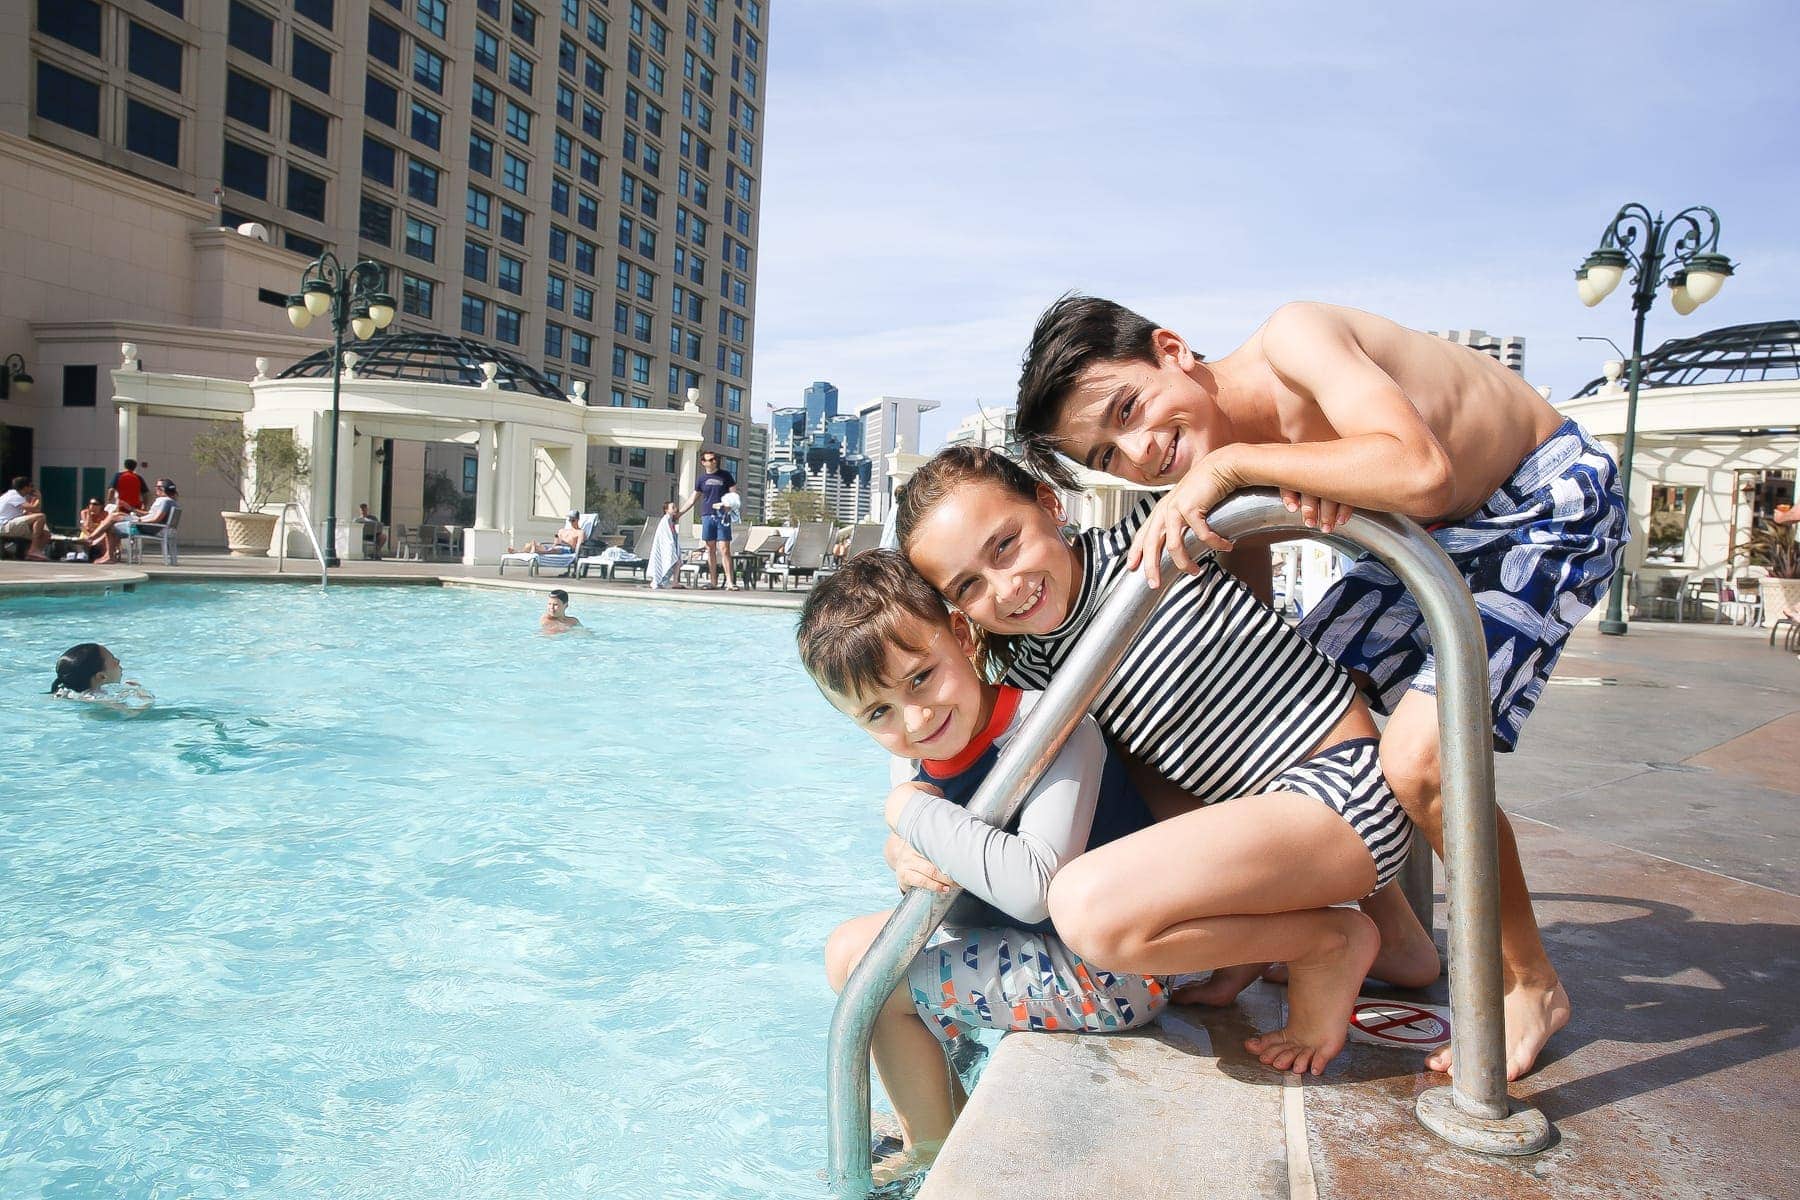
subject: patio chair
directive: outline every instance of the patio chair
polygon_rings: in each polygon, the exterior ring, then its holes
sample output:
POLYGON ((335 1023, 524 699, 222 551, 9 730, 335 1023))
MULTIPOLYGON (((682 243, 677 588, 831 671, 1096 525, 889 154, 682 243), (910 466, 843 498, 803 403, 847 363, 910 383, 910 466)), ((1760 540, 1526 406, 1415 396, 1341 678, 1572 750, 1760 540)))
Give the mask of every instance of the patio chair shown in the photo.
POLYGON ((854 526, 850 541, 843 556, 844 562, 863 552, 880 547, 883 529, 880 523, 862 523, 854 526))
POLYGON ((578 556, 574 568, 574 574, 579 578, 585 578, 591 569, 598 565, 603 575, 616 579, 621 570, 635 572, 639 577, 647 580, 648 561, 655 532, 654 523, 648 523, 637 528, 635 546, 630 550, 617 546, 606 546, 578 556))
POLYGON ((127 562, 142 563, 142 542, 151 538, 158 541, 165 564, 176 565, 178 561, 178 541, 176 533, 180 526, 182 506, 176 503, 170 510, 166 525, 141 525, 134 522, 129 525, 130 532, 121 536, 121 555, 127 562))
POLYGON ((803 576, 810 580, 820 572, 829 549, 832 530, 830 521, 804 522, 800 525, 792 546, 783 559, 766 565, 765 572, 772 577, 779 576, 783 581, 784 589, 791 591, 793 580, 803 576))

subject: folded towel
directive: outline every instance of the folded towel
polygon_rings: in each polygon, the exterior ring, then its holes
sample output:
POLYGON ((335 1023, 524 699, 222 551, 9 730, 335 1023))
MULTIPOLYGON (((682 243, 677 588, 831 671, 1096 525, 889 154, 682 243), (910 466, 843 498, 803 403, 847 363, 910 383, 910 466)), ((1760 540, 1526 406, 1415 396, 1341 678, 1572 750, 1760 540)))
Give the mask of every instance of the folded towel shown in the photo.
POLYGON ((667 587, 674 583, 682 557, 675 526, 671 521, 661 520, 658 524, 651 550, 648 573, 651 586, 657 588, 667 587))

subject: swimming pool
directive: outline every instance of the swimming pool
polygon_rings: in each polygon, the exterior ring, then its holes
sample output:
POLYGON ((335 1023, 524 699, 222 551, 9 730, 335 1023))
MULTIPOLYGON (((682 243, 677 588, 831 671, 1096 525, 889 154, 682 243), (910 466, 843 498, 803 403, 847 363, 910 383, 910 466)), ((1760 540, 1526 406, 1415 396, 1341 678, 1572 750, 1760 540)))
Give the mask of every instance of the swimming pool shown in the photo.
POLYGON ((541 595, 458 589, 153 584, 129 595, 0 600, 0 688, 8 715, 0 778, 0 1195, 87 1197, 797 1197, 822 1193, 823 1049, 831 1005, 818 951, 835 921, 889 903, 892 887, 879 858, 885 769, 877 750, 820 699, 791 653, 792 613, 575 599, 586 635, 537 636, 541 595), (44 696, 57 654, 80 640, 103 640, 160 701, 130 720, 44 696))

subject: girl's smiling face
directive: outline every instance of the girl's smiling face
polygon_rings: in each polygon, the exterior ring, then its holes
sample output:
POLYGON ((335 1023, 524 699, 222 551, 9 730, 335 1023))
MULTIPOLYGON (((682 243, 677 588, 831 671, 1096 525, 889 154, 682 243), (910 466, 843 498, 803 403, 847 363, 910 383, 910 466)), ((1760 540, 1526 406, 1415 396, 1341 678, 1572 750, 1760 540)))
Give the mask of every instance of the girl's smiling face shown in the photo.
POLYGON ((914 529, 905 552, 917 570, 946 600, 982 628, 999 635, 1049 634, 1066 620, 1081 576, 1075 552, 1060 536, 1061 504, 1052 488, 1041 486, 1031 501, 994 482, 977 481, 958 488, 942 500, 914 529))

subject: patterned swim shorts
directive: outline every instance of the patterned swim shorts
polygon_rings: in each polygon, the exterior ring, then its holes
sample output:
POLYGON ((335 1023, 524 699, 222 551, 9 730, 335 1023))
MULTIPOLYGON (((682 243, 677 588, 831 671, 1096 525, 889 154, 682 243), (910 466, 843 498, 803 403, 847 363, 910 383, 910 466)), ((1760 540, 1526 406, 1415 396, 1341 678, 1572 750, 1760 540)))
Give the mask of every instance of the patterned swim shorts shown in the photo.
MULTIPOLYGON (((1616 569, 1629 532, 1616 464, 1609 452, 1572 420, 1566 420, 1473 515, 1431 533, 1467 580, 1481 616, 1488 652, 1495 749, 1513 750, 1523 722, 1535 706, 1571 629, 1590 611, 1616 569)), ((1300 632, 1337 663, 1372 679, 1371 707, 1389 714, 1408 688, 1435 695, 1435 662, 1429 636, 1415 600, 1380 560, 1368 555, 1358 559, 1300 624, 1300 632)))
POLYGON ((908 971, 908 984, 914 1005, 927 1026, 944 1042, 975 1028, 1095 1033, 1128 1030, 1148 1023, 1167 1003, 1165 984, 1157 977, 1111 973, 1090 965, 1066 947, 1054 934, 1014 928, 951 929, 949 938, 924 948, 908 971))

